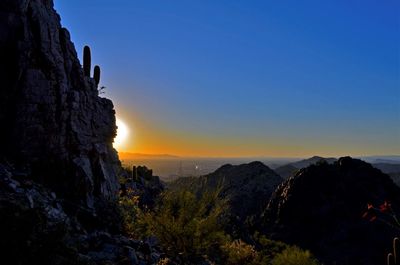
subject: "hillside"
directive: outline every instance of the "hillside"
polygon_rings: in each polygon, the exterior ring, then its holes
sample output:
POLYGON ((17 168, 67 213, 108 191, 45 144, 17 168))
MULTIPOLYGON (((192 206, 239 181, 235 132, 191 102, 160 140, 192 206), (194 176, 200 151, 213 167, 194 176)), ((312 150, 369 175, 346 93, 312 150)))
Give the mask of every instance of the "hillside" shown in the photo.
POLYGON ((277 188, 263 215, 259 228, 275 239, 298 245, 311 250, 325 264, 354 264, 357 260, 358 264, 381 264, 383 254, 389 252, 393 235, 397 234, 399 228, 385 224, 392 219, 381 222, 379 216, 377 222, 371 222, 367 219, 363 219, 362 215, 366 212, 368 203, 377 207, 387 201, 391 202, 394 211, 398 213, 400 209, 400 188, 395 185, 389 176, 374 168, 369 164, 360 160, 345 157, 332 164, 322 163, 304 168, 288 179, 277 188))
POLYGON ((245 223, 258 216, 266 206, 272 193, 275 189, 283 180, 272 170, 261 162, 252 162, 247 164, 233 165, 228 164, 221 167, 214 172, 204 176, 198 177, 180 178, 169 185, 169 188, 177 190, 182 189, 188 189, 193 191, 198 194, 202 194, 208 191, 212 191, 220 189, 220 198, 228 200, 229 214, 232 223, 228 225, 233 230, 237 229, 239 231, 244 229, 245 223))

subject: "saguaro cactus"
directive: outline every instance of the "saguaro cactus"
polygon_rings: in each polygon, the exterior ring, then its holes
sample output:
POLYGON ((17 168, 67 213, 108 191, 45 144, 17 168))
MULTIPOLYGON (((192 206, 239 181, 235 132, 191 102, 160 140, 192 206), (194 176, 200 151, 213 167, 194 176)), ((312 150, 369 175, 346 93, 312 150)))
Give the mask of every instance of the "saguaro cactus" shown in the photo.
POLYGON ((91 53, 90 48, 89 46, 85 46, 83 52, 83 66, 84 74, 85 76, 90 77, 91 69, 91 53))
POLYGON ((100 68, 97 64, 94 68, 94 77, 93 77, 95 81, 97 86, 99 85, 100 79, 100 75, 101 73, 100 68))
POLYGON ((135 166, 133 166, 132 169, 132 179, 135 183, 137 181, 138 177, 137 167, 135 166))
POLYGON ((389 253, 387 257, 387 265, 399 265, 400 263, 400 239, 396 237, 393 241, 393 253, 389 253))

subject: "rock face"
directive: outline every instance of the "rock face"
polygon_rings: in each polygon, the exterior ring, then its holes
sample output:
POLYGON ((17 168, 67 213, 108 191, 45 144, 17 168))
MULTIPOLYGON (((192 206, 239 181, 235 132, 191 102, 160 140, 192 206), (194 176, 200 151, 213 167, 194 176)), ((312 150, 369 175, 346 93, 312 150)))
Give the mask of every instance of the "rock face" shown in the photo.
MULTIPOLYGON (((102 265, 107 264, 136 265, 157 264, 161 256, 160 251, 150 242, 133 240, 117 234, 114 227, 120 225, 116 209, 113 205, 102 204, 102 211, 109 213, 102 218, 96 218, 82 208, 80 215, 86 215, 91 225, 91 230, 87 230, 78 219, 64 211, 64 200, 58 197, 50 190, 30 180, 23 179, 19 181, 15 180, 15 170, 11 167, 0 164, 0 213, 1 219, 0 234, 1 264, 6 265, 22 264, 39 265, 102 265), (94 228, 101 222, 107 223, 107 229, 100 230, 94 228)), ((105 227, 105 223, 100 226, 105 227)))
POLYGON ((52 0, 2 0, 0 4, 0 75, 1 79, 0 102, 0 123, 3 127, 0 131, 0 158, 12 164, 24 177, 33 179, 50 187, 59 195, 91 208, 97 198, 113 198, 118 190, 117 174, 120 169, 120 163, 116 152, 111 145, 116 132, 115 117, 112 101, 99 97, 96 85, 92 78, 84 76, 83 71, 67 30, 60 25, 60 18, 54 9, 52 0))
POLYGON ((274 239, 301 246, 312 251, 325 264, 383 264, 386 255, 390 250, 392 238, 398 234, 399 228, 384 223, 391 220, 390 216, 380 216, 375 220, 361 218, 367 207, 367 203, 377 206, 387 201, 391 202, 394 212, 399 213, 400 205, 400 190, 389 177, 365 162, 347 157, 343 157, 333 164, 321 163, 300 170, 277 188, 266 209, 260 227, 265 232, 274 239))
POLYGON ((153 171, 145 166, 133 166, 131 171, 123 179, 121 186, 121 195, 125 196, 129 193, 134 196, 139 196, 139 206, 142 208, 151 208, 155 205, 155 200, 158 196, 164 189, 164 184, 161 182, 159 177, 153 175, 153 171), (134 192, 128 192, 132 190, 134 192))

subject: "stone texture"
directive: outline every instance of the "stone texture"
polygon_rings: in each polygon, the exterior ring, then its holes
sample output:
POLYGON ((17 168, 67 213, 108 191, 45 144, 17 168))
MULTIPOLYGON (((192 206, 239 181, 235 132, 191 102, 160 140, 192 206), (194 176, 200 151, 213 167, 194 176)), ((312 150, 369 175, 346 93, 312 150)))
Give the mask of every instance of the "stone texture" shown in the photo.
MULTIPOLYGON (((91 222, 91 230, 65 211, 63 199, 58 198, 47 188, 28 179, 15 180, 15 169, 8 165, 0 164, 0 236, 1 264, 8 265, 18 264, 43 265, 92 265, 115 264, 127 265, 142 264, 156 264, 162 256, 156 246, 147 242, 130 239, 122 235, 103 230, 93 229, 95 223, 91 222)), ((118 215, 111 215, 109 222, 118 223, 118 215)), ((82 207, 81 212, 86 210, 82 207)))
POLYGON ((3 127, 0 131, 0 157, 11 163, 28 177, 38 181, 54 189, 57 195, 68 198, 88 207, 93 207, 96 198, 113 198, 118 190, 117 175, 120 169, 120 163, 116 152, 111 145, 116 132, 115 112, 111 101, 98 96, 97 88, 93 79, 85 77, 68 31, 60 26, 60 18, 54 9, 52 0, 2 0, 0 4, 0 76, 1 80, 0 99, 0 123, 3 127))

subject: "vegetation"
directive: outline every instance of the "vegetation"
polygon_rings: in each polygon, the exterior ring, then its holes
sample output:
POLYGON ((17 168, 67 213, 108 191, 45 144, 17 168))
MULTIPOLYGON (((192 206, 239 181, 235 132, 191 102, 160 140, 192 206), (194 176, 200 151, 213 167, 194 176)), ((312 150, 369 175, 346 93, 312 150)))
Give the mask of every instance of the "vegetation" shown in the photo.
POLYGON ((286 249, 281 253, 277 254, 275 258, 272 261, 272 265, 318 265, 318 263, 316 259, 314 259, 309 251, 304 251, 297 247, 290 247, 286 249))
POLYGON ((219 256, 221 248, 229 239, 222 229, 219 220, 223 212, 224 204, 217 199, 217 193, 210 193, 206 194, 199 199, 192 193, 187 191, 180 191, 178 192, 167 192, 162 195, 159 205, 152 211, 146 211, 141 213, 140 218, 141 227, 146 229, 143 231, 148 235, 155 235, 163 248, 170 256, 175 257, 179 256, 183 260, 187 262, 192 262, 204 258, 205 256, 214 258, 219 256))
MULTIPOLYGON (((213 192, 204 193, 200 198, 193 193, 183 189, 165 192, 161 195, 154 209, 140 209, 138 205, 138 199, 130 189, 121 197, 119 202, 124 224, 124 231, 133 238, 142 238, 155 236, 163 250, 171 259, 178 260, 184 264, 198 264, 205 260, 216 264, 237 265, 247 264, 252 265, 278 265, 282 264, 313 265, 318 264, 311 254, 296 247, 292 247, 280 242, 270 240, 258 234, 254 235, 255 245, 249 244, 240 239, 233 239, 224 231, 223 224, 225 219, 226 201, 219 199, 219 189, 213 192)), ((159 264, 169 264, 170 259, 162 259, 159 264)))
POLYGON ((85 76, 90 77, 91 67, 91 51, 89 46, 85 46, 83 52, 83 66, 84 74, 85 76))
POLYGON ((93 77, 95 81, 97 86, 99 85, 100 81, 100 75, 101 71, 99 66, 97 64, 94 68, 94 75, 93 77))

